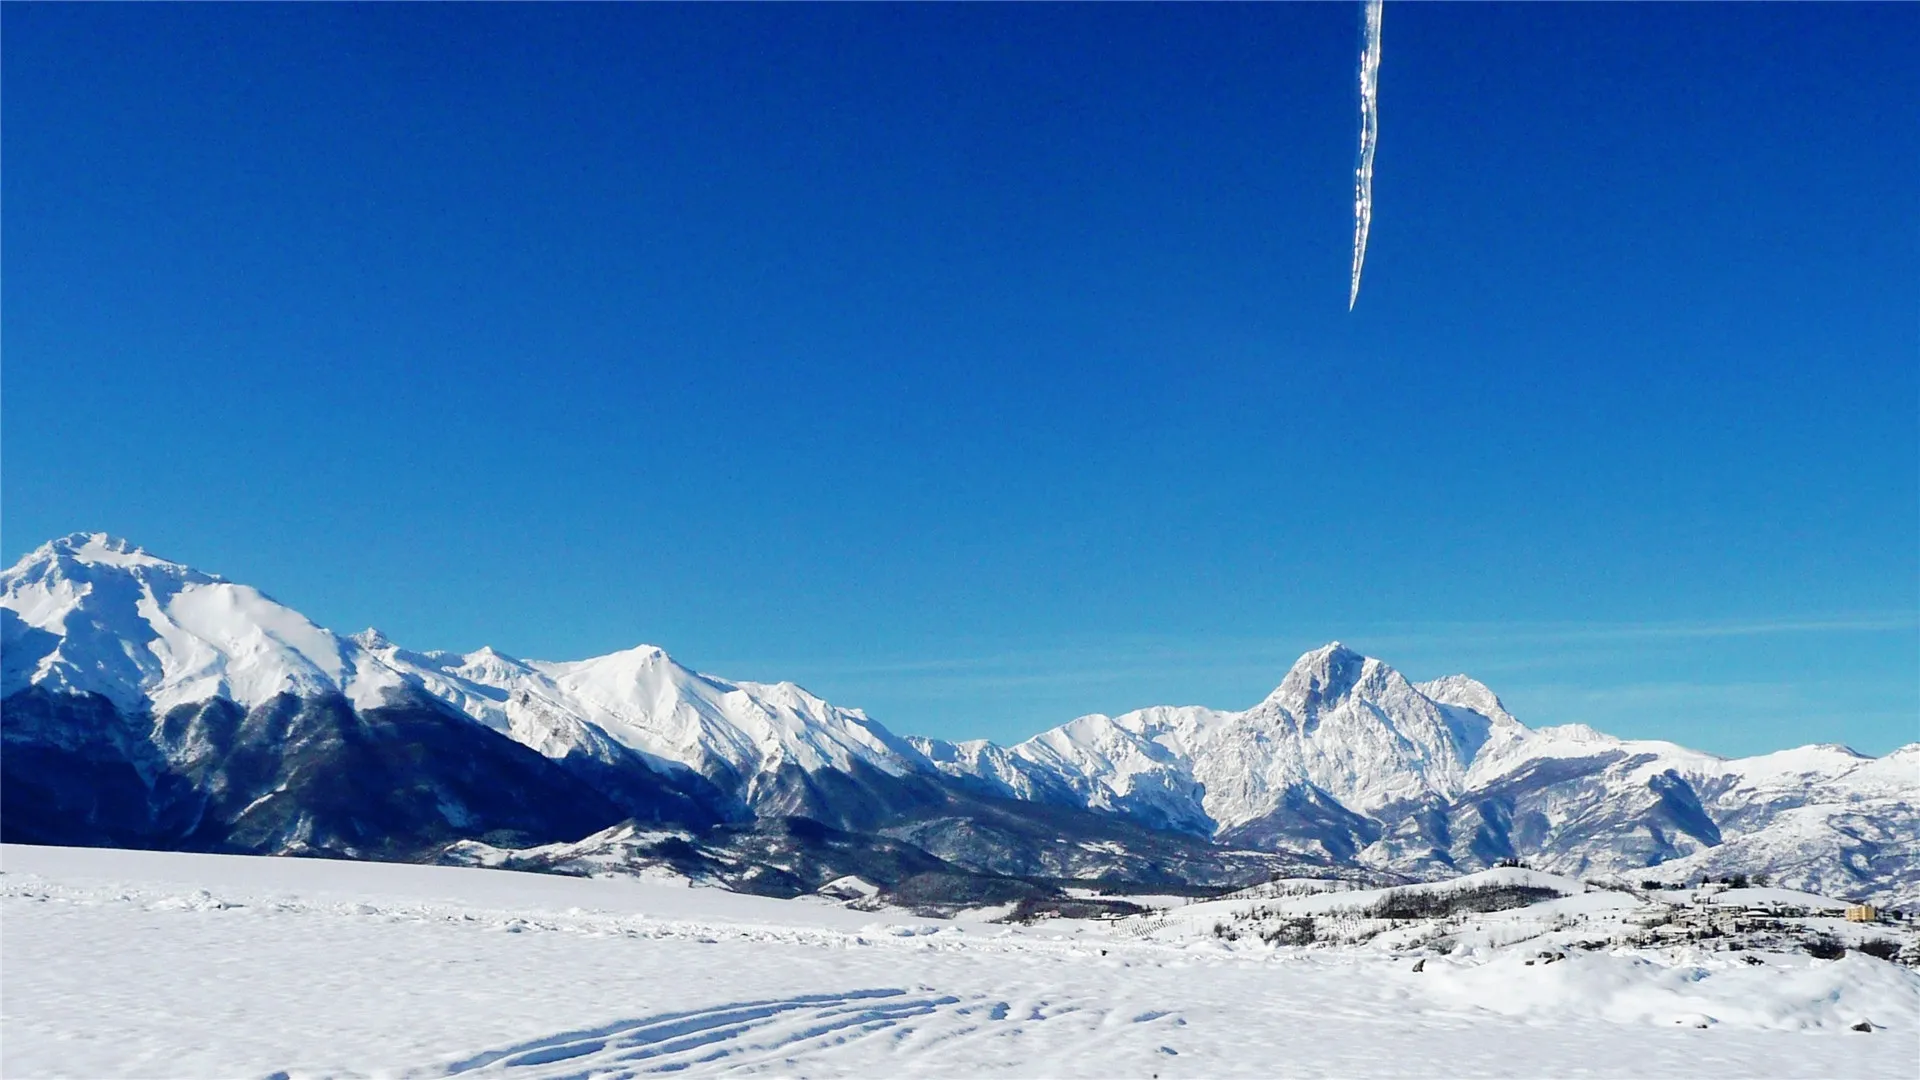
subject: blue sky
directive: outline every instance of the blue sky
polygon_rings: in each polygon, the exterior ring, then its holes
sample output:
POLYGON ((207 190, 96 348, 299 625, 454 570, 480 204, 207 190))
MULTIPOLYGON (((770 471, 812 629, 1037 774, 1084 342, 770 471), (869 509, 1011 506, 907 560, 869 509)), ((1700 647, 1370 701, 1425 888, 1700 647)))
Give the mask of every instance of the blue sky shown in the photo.
POLYGON ((741 678, 789 678, 908 732, 1013 739, 1078 714, 1166 702, 1250 705, 1302 650, 1336 637, 1422 678, 1462 669, 1488 680, 1528 723, 1577 722, 1734 753, 1826 740, 1879 752, 1920 737, 1920 10, 1912 6, 1387 5, 1372 243, 1357 311, 1346 312, 1359 6, 5 6, 0 90, 4 543, 9 559, 60 533, 100 529, 263 589, 337 629, 375 624, 406 644, 567 658, 653 641, 695 666, 741 678))

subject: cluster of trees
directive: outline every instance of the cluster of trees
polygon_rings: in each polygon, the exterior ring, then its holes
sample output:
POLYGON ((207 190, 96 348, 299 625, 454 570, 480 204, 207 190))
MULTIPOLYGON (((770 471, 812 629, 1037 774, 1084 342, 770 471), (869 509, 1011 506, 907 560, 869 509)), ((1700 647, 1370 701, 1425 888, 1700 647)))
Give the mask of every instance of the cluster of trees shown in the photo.
POLYGON ((1212 930, 1216 937, 1228 941, 1237 941, 1250 933, 1267 945, 1305 946, 1319 940, 1317 925, 1311 916, 1282 917, 1276 921, 1256 920, 1242 916, 1231 922, 1216 922, 1212 930))
POLYGON ((1765 873, 1750 875, 1743 873, 1734 873, 1718 877, 1703 877, 1689 881, 1663 882, 1651 879, 1643 879, 1640 884, 1642 889, 1651 891, 1664 889, 1679 890, 1696 888, 1704 884, 1723 884, 1733 888, 1762 887, 1768 886, 1770 879, 1765 873))
POLYGON ((1483 913, 1527 906, 1562 896, 1558 890, 1537 886, 1506 884, 1484 884, 1459 889, 1441 890, 1390 890, 1374 903, 1362 911, 1363 915, 1374 918, 1393 919, 1439 918, 1462 912, 1483 913))
POLYGON ((1861 943, 1855 947, 1859 952, 1892 962, 1897 962, 1901 952, 1901 947, 1899 943, 1890 939, 1879 938, 1866 941, 1861 943))

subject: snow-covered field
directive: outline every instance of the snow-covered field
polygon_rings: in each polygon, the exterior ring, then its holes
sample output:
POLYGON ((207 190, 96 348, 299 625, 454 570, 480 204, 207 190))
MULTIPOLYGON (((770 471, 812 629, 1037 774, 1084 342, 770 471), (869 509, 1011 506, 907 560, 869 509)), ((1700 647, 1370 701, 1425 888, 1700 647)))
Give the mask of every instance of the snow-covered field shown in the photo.
MULTIPOLYGON (((1837 960, 1673 949, 1567 949, 1564 959, 1537 963, 1536 908, 1477 917, 1448 955, 1427 954, 1416 973, 1410 944, 1382 935, 1362 947, 1301 949, 1219 939, 1212 925, 1250 901, 1217 901, 1118 923, 1057 921, 1030 928, 856 911, 819 899, 780 901, 634 879, 578 879, 463 868, 7 846, 0 864, 0 1072, 9 1077, 389 1076, 622 1077, 649 1073, 896 1076, 1506 1075, 1511 1076, 1913 1076, 1920 1056, 1920 975, 1853 952, 1837 960)), ((1592 892, 1553 901, 1552 933, 1569 934, 1627 903, 1619 894, 1592 892)), ((1333 903, 1310 895, 1302 909, 1333 903)))

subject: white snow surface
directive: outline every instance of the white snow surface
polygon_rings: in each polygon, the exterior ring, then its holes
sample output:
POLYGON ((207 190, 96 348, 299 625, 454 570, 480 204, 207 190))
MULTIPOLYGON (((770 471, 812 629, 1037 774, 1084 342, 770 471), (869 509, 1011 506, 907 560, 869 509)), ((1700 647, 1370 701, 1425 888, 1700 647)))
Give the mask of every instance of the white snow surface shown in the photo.
MULTIPOLYGON (((1625 948, 1530 965, 1532 943, 1501 947, 1492 921, 1484 943, 1414 965, 1391 948, 1276 948, 1164 931, 1141 937, 1133 923, 1058 921, 1020 928, 851 910, 817 899, 783 901, 627 879, 579 879, 474 869, 273 858, 8 846, 0 851, 0 1071, 11 1077, 523 1077, 760 1074, 803 1076, 1434 1076, 1911 1076, 1920 1030, 1920 977, 1898 966, 1851 953, 1836 962, 1778 953, 1753 966, 1724 955, 1625 948)), ((1551 903, 1592 908, 1621 894, 1589 893, 1551 903)))

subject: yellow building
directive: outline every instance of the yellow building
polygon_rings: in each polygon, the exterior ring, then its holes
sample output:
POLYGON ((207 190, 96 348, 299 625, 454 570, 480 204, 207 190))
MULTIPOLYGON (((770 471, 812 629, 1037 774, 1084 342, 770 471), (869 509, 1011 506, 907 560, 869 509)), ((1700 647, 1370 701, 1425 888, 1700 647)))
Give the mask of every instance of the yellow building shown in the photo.
POLYGON ((1877 921, 1879 913, 1874 906, 1867 904, 1856 904, 1847 906, 1845 913, 1846 921, 1864 923, 1877 921))

